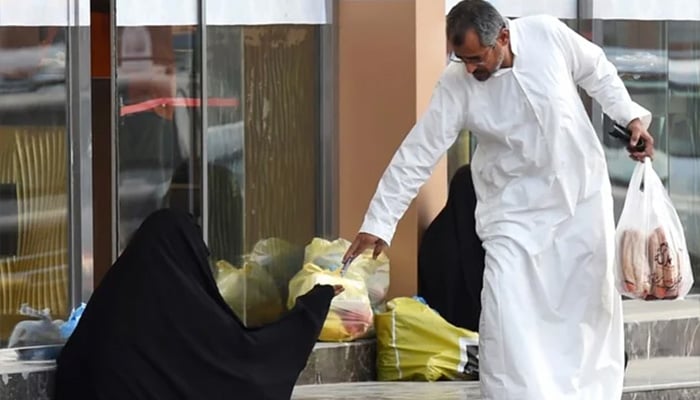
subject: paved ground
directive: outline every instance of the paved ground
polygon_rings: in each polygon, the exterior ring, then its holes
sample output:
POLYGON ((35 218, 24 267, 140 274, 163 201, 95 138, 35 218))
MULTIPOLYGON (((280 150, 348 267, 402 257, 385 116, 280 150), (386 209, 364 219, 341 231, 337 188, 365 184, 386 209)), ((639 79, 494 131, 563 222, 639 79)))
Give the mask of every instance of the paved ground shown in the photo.
POLYGON ((324 400, 328 399, 341 400, 371 399, 376 400, 424 400, 428 399, 453 400, 480 400, 480 394, 478 383, 473 382, 459 383, 442 383, 370 383, 305 386, 296 387, 292 400, 324 400))
MULTIPOLYGON (((480 393, 478 382, 467 382, 413 383, 374 382, 327 385, 313 385, 296 387, 292 400, 324 400, 328 399, 347 400, 363 399, 388 400, 480 400, 480 393)), ((700 357, 662 358, 631 360, 625 381, 625 399, 653 400, 668 399, 700 399, 700 357)))

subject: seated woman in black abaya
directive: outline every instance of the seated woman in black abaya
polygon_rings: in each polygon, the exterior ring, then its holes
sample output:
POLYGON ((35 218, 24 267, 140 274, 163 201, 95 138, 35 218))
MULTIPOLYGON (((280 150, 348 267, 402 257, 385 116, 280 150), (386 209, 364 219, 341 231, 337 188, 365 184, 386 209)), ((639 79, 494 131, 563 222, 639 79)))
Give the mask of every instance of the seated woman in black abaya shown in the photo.
POLYGON ((55 400, 107 399, 208 399, 289 399, 296 381, 317 339, 334 295, 342 291, 342 287, 318 286, 297 300, 295 308, 275 323, 256 329, 247 329, 227 305, 219 293, 207 259, 208 251, 198 226, 189 214, 173 210, 161 210, 151 215, 139 228, 122 254, 94 292, 78 325, 58 359, 55 400))
POLYGON ((464 165, 457 170, 451 180, 446 205, 424 233, 419 249, 418 264, 418 294, 426 299, 429 305, 437 311, 451 324, 478 332, 481 309, 480 295, 483 285, 485 251, 475 229, 475 210, 477 201, 472 179, 470 165, 464 165))

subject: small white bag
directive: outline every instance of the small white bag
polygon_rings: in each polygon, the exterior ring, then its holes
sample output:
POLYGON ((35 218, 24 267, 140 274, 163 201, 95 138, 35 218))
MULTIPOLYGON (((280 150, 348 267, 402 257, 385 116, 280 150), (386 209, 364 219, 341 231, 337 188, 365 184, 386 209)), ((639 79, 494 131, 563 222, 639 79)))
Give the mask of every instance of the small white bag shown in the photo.
POLYGON ((623 210, 616 231, 616 251, 615 274, 618 289, 621 294, 628 297, 647 300, 684 298, 693 286, 693 276, 683 228, 677 213, 666 190, 651 164, 651 160, 647 158, 635 168, 627 193, 623 210))

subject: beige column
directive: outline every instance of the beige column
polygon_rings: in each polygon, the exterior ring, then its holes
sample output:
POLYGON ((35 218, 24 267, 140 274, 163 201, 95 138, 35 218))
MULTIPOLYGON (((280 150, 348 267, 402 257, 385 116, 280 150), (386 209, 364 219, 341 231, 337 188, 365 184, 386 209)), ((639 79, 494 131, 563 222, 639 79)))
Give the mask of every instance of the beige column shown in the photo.
MULTIPOLYGON (((416 72, 416 118, 419 118, 427 107, 435 85, 445 67, 446 62, 445 39, 445 15, 444 2, 432 0, 416 0, 416 72)), ((418 233, 419 237, 441 210, 445 204, 447 197, 447 157, 444 157, 437 166, 432 177, 421 190, 416 200, 418 215, 418 233)))
MULTIPOLYGON (((428 0, 339 0, 339 11, 339 220, 341 236, 351 239, 357 232, 380 177, 400 143, 426 107, 437 79, 445 64, 444 5, 442 1, 428 0)), ((419 229, 426 226, 444 204, 446 197, 446 162, 443 160, 399 225, 389 254, 392 264, 390 296, 415 295, 417 279, 416 263, 419 229)))

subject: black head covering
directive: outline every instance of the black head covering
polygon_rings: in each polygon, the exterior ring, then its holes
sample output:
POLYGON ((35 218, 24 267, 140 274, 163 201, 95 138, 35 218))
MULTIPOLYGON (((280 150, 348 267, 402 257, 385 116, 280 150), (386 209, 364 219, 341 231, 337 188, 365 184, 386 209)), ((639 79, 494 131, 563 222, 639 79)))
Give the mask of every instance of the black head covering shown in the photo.
POLYGON ((475 230, 475 219, 476 197, 473 185, 470 166, 466 165, 458 169, 451 181, 446 205, 424 233, 419 250, 418 265, 418 293, 451 324, 478 332, 479 319, 481 308, 480 294, 482 290, 485 252, 475 230))
POLYGON ((333 295, 333 287, 319 286, 298 300, 295 308, 275 323, 256 329, 246 329, 219 294, 207 260, 208 251, 202 239, 200 229, 189 214, 172 210, 160 210, 151 215, 134 235, 129 244, 94 292, 78 325, 59 357, 55 400, 111 399, 289 399, 294 385, 317 339, 333 295))

